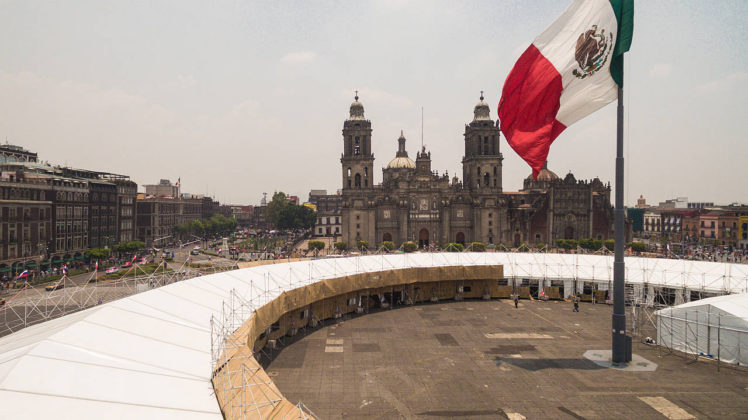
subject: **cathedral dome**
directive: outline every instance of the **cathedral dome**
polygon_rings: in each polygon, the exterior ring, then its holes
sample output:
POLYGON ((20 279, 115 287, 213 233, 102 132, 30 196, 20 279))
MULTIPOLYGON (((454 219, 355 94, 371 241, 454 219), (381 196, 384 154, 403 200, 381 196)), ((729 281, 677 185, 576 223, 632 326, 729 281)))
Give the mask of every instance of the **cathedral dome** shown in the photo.
MULTIPOLYGON (((560 178, 553 172, 547 168, 547 160, 538 175, 537 182, 546 182, 558 179, 560 178)), ((534 181, 531 173, 526 179, 529 180, 534 181)))
POLYGON ((387 168, 402 168, 415 169, 416 165, 414 161, 408 157, 407 151, 405 149, 405 144, 406 140, 402 131, 398 140, 398 150, 395 157, 387 166, 387 168))
POLYGON ((415 169, 416 165, 414 161, 408 157, 396 157, 392 160, 391 160, 387 166, 387 168, 402 168, 415 169))
POLYGON ((474 121, 492 121, 490 117, 490 108, 488 104, 484 100, 483 92, 481 91, 480 101, 475 105, 474 110, 474 121))
POLYGON ((364 113, 364 108, 361 102, 358 101, 359 97, 356 91, 355 101, 350 105, 350 115, 349 120, 365 120, 364 113))

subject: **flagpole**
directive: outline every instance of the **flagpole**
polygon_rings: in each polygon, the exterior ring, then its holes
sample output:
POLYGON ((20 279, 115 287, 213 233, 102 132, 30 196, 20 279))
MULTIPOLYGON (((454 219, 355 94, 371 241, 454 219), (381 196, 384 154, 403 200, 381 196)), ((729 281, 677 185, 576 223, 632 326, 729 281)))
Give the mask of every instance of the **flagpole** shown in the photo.
MULTIPOLYGON (((618 89, 617 118, 617 147, 615 188, 614 251, 614 300, 612 320, 612 363, 628 363, 631 352, 630 343, 627 338, 626 331, 625 298, 624 289, 625 275, 624 252, 625 243, 624 210, 623 206, 624 194, 624 184, 623 129, 624 115, 623 88, 619 84, 618 89)), ((625 54, 621 54, 620 59, 622 68, 625 54)))

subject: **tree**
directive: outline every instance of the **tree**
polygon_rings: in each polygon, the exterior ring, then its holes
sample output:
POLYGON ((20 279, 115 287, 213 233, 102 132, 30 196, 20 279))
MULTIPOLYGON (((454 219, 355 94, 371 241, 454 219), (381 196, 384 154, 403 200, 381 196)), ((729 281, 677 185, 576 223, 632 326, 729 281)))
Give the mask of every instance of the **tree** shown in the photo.
POLYGON ((446 251, 453 252, 461 252, 464 250, 464 246, 460 243, 448 243, 446 247, 445 248, 446 251))
POLYGON ((368 249, 369 245, 368 241, 363 240, 359 240, 356 245, 357 249, 362 250, 368 249))
POLYGON ((203 236, 205 233, 205 227, 201 220, 193 220, 189 225, 189 231, 197 236, 203 236))
POLYGON ((343 251, 347 250, 347 243, 345 242, 335 242, 333 246, 334 246, 335 249, 339 251, 343 251))
POLYGON ((474 242, 470 244, 470 249, 474 252, 484 252, 486 249, 486 245, 481 242, 474 242))
POLYGON ((316 212, 308 207, 291 203, 283 192, 276 192, 271 201, 266 207, 265 212, 266 219, 270 222, 272 226, 278 229, 305 229, 310 228, 314 225, 316 218, 316 212))
POLYGON ((310 240, 307 244, 307 250, 313 252, 315 256, 317 256, 320 250, 324 249, 325 245, 326 244, 322 241, 310 240))
POLYGON ((615 241, 613 240, 605 240, 604 243, 605 248, 612 251, 615 247, 615 241))
POLYGON ((276 226, 279 219, 281 210, 285 207, 288 201, 287 196, 282 192, 275 192, 271 200, 265 208, 265 216, 266 220, 270 222, 272 226, 276 226))
POLYGON ((632 242, 627 245, 633 252, 642 252, 646 251, 646 246, 644 243, 640 242, 632 242))
POLYGON ((113 249, 115 252, 122 253, 127 253, 140 250, 145 247, 145 243, 141 241, 128 241, 126 242, 122 242, 114 246, 113 249))
POLYGON ((109 257, 111 253, 111 249, 101 248, 94 248, 90 249, 85 252, 85 256, 92 260, 105 259, 109 257))
POLYGON ((386 241, 382 242, 382 247, 386 249, 387 251, 391 251, 395 249, 395 245, 394 242, 390 241, 386 241))
POLYGON ((317 252, 318 251, 324 249, 325 245, 324 241, 319 241, 313 240, 308 242, 307 247, 308 250, 317 252))
POLYGON ((409 241, 402 243, 403 250, 406 252, 414 252, 418 247, 418 246, 415 242, 409 241))
POLYGON ((577 247, 577 241, 572 239, 557 239, 556 242, 557 247, 568 250, 573 249, 577 247))

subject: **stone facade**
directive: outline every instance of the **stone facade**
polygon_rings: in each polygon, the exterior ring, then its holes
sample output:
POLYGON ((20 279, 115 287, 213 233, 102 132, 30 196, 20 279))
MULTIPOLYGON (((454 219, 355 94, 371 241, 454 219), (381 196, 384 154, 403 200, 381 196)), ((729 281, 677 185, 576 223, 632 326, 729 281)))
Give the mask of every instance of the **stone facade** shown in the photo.
POLYGON ((140 195, 137 200, 137 239, 146 243, 147 246, 161 246, 175 241, 174 235, 176 226, 182 224, 202 219, 204 200, 199 198, 186 198, 176 199, 164 197, 147 197, 140 195))
POLYGON ((340 237, 342 233, 340 221, 341 221, 341 194, 327 194, 327 190, 312 190, 309 195, 309 203, 313 204, 316 208, 317 215, 314 228, 312 232, 314 237, 331 237, 336 238, 340 237))
POLYGON ((395 157, 383 170, 383 182, 375 185, 373 175, 374 156, 371 152, 372 124, 364 116, 364 108, 357 96, 350 108, 350 118, 344 122, 343 133, 341 212, 342 241, 352 245, 361 240, 368 241, 371 246, 380 246, 383 241, 392 241, 398 246, 406 241, 416 242, 422 247, 453 242, 468 244, 472 242, 517 246, 521 243, 548 243, 559 239, 612 238, 613 212, 610 203, 610 188, 597 179, 590 181, 577 181, 571 173, 561 179, 545 167, 536 180, 529 177, 519 192, 504 192, 502 184, 502 155, 500 151, 500 135, 498 124, 490 118, 490 108, 482 97, 474 109, 474 118, 464 129, 465 154, 463 158, 463 180, 433 171, 431 167, 431 153, 424 148, 417 153, 415 162, 410 159, 405 148, 406 139, 401 132, 395 157))
POLYGON ((19 273, 26 269, 37 269, 47 257, 51 236, 51 220, 52 207, 51 194, 47 180, 33 179, 25 179, 23 172, 7 171, 0 171, 0 276, 11 276, 19 273))

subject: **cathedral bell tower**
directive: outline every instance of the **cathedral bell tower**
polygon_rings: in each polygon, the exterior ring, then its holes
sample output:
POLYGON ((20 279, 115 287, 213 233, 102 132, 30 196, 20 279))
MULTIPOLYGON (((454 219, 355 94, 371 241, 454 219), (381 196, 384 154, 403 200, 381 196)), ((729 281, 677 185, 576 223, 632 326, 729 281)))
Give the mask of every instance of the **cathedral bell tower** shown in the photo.
POLYGON ((355 100, 350 107, 350 116, 344 123, 342 132, 343 136, 344 150, 341 157, 343 184, 343 190, 371 189, 374 185, 373 170, 374 156, 371 151, 371 122, 364 117, 364 107, 358 100, 358 93, 356 92, 355 100))
POLYGON ((498 121, 494 122, 490 117, 490 106, 484 101, 483 92, 481 91, 480 101, 474 108, 474 120, 465 126, 465 154, 462 161, 463 167, 463 185, 473 191, 498 193, 502 192, 502 165, 503 157, 499 150, 499 139, 500 131, 498 127, 498 121))

